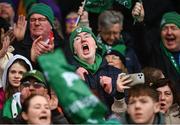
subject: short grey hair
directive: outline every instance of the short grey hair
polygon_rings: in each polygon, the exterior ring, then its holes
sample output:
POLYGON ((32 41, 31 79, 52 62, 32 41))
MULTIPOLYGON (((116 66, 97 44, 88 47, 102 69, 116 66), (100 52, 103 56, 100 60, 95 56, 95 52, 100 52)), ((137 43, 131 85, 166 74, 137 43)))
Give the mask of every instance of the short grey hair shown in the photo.
POLYGON ((98 20, 98 27, 99 29, 103 28, 108 29, 114 24, 115 24, 119 23, 122 27, 123 23, 124 17, 122 13, 119 11, 109 10, 107 10, 103 12, 99 15, 98 20))

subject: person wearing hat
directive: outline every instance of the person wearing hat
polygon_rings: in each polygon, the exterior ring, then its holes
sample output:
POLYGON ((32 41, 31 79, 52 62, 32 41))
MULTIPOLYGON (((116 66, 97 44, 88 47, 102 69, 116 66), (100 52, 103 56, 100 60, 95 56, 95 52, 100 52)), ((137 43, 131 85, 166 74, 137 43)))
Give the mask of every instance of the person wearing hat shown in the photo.
MULTIPOLYGON (((138 48, 141 48, 142 52, 140 56, 146 55, 144 56, 144 60, 149 63, 144 66, 148 66, 153 67, 160 69, 166 77, 173 81, 178 92, 180 91, 179 80, 180 82, 180 14, 174 11, 170 11, 172 12, 166 12, 162 17, 160 25, 160 33, 159 35, 160 39, 157 39, 157 42, 154 38, 154 42, 149 42, 144 39, 143 38, 142 43, 140 39, 137 44, 138 48)), ((147 34, 139 34, 139 38, 141 36, 143 37, 147 34)))
POLYGON ((20 93, 17 93, 13 95, 13 98, 10 98, 5 104, 3 110, 4 113, 3 117, 13 118, 17 118, 18 114, 21 112, 22 104, 26 98, 27 99, 30 95, 37 94, 42 95, 46 97, 47 97, 48 100, 51 108, 52 114, 52 121, 57 124, 64 123, 68 123, 66 119, 63 115, 61 111, 60 113, 57 108, 58 106, 58 100, 56 96, 56 95, 50 93, 50 94, 48 93, 49 91, 47 83, 44 76, 40 71, 36 70, 31 70, 23 74, 23 76, 21 80, 20 91, 20 93))
POLYGON ((117 77, 121 70, 112 66, 108 65, 107 61, 101 57, 98 53, 96 53, 97 44, 97 40, 93 32, 87 27, 83 26, 79 26, 71 33, 70 40, 70 47, 73 54, 73 56, 77 64, 76 65, 77 68, 76 72, 87 84, 96 93, 107 106, 109 108, 109 112, 107 113, 110 113, 110 107, 113 102, 113 96, 116 95, 116 83, 117 77))
POLYGON ((0 0, 0 17, 4 18, 12 27, 14 23, 15 11, 15 6, 12 0, 0 0))
POLYGON ((18 42, 14 43, 15 50, 14 53, 22 54, 23 55, 33 62, 34 65, 32 66, 36 67, 36 60, 38 56, 44 53, 50 52, 54 50, 56 48, 60 46, 61 37, 57 35, 59 34, 57 32, 54 28, 54 14, 51 8, 47 5, 43 3, 35 3, 37 4, 33 4, 29 11, 27 15, 27 28, 25 36, 22 43, 20 42, 18 42))
POLYGON ((129 34, 128 33, 123 31, 123 23, 124 17, 122 13, 118 11, 112 10, 106 10, 99 15, 98 20, 98 33, 97 37, 98 41, 98 51, 102 53, 100 54, 103 55, 107 53, 110 49, 116 46, 122 46, 126 48, 123 50, 125 54, 126 66, 128 70, 129 73, 133 73, 140 72, 141 70, 141 66, 138 59, 136 54, 134 50, 130 45, 133 42, 129 34))
POLYGON ((105 57, 109 65, 111 65, 122 70, 122 72, 127 73, 128 73, 126 66, 125 53, 125 51, 123 51, 127 48, 125 46, 117 45, 116 46, 111 48, 112 49, 109 49, 105 55, 105 57))

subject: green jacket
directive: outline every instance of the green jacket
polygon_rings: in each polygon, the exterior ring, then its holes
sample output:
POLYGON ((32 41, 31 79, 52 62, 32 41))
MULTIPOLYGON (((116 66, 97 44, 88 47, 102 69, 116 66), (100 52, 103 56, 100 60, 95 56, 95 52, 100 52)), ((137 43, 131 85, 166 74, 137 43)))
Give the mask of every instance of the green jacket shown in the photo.
POLYGON ((17 117, 17 116, 21 111, 21 109, 17 103, 16 105, 17 109, 16 107, 17 110, 13 113, 12 109, 12 105, 13 97, 10 98, 5 102, 2 113, 3 117, 13 118, 17 117))

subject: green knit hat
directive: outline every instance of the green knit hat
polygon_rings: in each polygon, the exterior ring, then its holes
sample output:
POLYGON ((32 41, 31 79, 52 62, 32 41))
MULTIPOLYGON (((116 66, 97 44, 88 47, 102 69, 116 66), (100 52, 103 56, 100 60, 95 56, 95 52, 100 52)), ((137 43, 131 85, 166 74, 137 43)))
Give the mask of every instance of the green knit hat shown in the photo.
POLYGON ((73 54, 74 52, 74 46, 73 48, 74 39, 76 36, 82 32, 86 32, 91 34, 97 44, 97 39, 93 32, 92 31, 89 27, 82 26, 78 26, 80 27, 75 28, 71 34, 70 37, 70 48, 73 54))
POLYGON ((29 11, 28 15, 28 19, 30 19, 30 16, 35 13, 40 14, 46 17, 50 23, 53 28, 54 22, 54 14, 52 9, 50 9, 52 8, 47 5, 42 3, 36 3, 35 5, 34 3, 29 11))
POLYGON ((164 14, 161 21, 160 28, 161 28, 166 24, 171 24, 169 23, 175 24, 179 29, 180 27, 180 14, 176 13, 178 12, 172 11, 174 12, 168 12, 164 14))
POLYGON ((107 55, 109 55, 113 54, 120 57, 120 58, 124 65, 126 65, 125 56, 125 54, 126 46, 122 44, 121 45, 119 44, 117 45, 112 47, 111 49, 107 50, 106 56, 107 55))
POLYGON ((44 76, 40 71, 36 70, 31 70, 23 74, 23 76, 21 80, 21 82, 22 82, 28 79, 29 78, 34 78, 38 80, 40 82, 42 82, 47 88, 47 84, 44 76))

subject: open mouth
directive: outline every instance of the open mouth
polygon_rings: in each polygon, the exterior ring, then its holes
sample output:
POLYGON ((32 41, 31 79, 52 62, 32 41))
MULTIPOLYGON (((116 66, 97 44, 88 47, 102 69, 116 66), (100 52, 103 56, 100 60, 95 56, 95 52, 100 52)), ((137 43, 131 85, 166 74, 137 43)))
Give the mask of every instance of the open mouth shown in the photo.
POLYGON ((166 108, 166 104, 164 103, 160 103, 160 108, 161 110, 165 110, 166 108))
POLYGON ((89 46, 87 44, 83 44, 82 47, 84 55, 85 53, 86 55, 89 51, 89 46))
POLYGON ((174 42, 176 38, 174 37, 166 37, 166 39, 168 42, 169 43, 170 43, 174 42))
POLYGON ((163 103, 159 104, 162 106, 165 106, 165 104, 163 103))
POLYGON ((38 118, 41 120, 47 120, 47 116, 42 116, 38 118))

